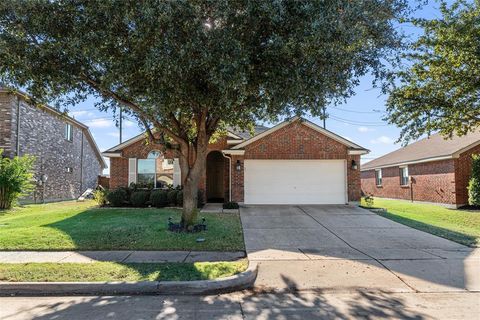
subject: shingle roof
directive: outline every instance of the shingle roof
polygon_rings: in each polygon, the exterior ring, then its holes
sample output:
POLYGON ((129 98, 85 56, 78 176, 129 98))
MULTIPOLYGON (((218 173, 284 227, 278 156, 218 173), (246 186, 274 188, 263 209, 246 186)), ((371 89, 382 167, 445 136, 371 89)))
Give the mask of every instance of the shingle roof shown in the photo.
MULTIPOLYGON (((119 152, 124 148, 129 145, 138 141, 145 138, 145 133, 142 133, 128 140, 109 149, 104 151, 104 153, 108 154, 109 153, 115 153, 119 152)), ((244 131, 236 130, 232 128, 228 128, 227 130, 233 134, 245 140, 249 139, 252 136, 249 131, 244 131)), ((270 128, 260 125, 256 125, 254 128, 254 136, 263 132, 264 131, 268 130, 270 128)))
POLYGON ((461 137, 455 136, 451 139, 444 139, 444 137, 439 134, 435 134, 429 137, 420 140, 362 165, 361 171, 375 168, 392 166, 421 161, 438 160, 444 158, 450 158, 461 152, 469 149, 479 143, 480 143, 480 130, 461 137))
POLYGON ((250 138, 259 134, 269 129, 268 127, 261 125, 257 125, 254 127, 254 131, 253 136, 250 131, 245 131, 237 130, 233 128, 229 128, 228 130, 246 140, 246 139, 250 139, 250 138))

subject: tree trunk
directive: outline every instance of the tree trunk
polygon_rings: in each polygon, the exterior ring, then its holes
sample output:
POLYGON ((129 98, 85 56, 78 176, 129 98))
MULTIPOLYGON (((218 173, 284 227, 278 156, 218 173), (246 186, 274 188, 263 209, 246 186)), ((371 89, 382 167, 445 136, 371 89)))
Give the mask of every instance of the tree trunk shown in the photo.
POLYGON ((182 175, 183 197, 183 209, 181 223, 185 229, 189 230, 195 223, 198 211, 197 207, 198 203, 198 185, 206 169, 206 161, 208 144, 210 137, 207 133, 203 123, 198 126, 198 132, 197 139, 195 144, 185 144, 180 146, 180 166, 182 175))

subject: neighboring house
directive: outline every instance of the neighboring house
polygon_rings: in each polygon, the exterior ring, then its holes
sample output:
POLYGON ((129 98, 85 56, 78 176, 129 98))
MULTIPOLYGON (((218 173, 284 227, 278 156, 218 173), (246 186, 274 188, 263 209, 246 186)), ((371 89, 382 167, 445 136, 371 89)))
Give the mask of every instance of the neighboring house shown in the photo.
POLYGON ((471 172, 471 154, 480 153, 480 131, 461 137, 455 136, 451 139, 445 140, 441 135, 436 134, 416 142, 362 165, 361 172, 363 193, 379 197, 437 203, 450 207, 459 207, 468 203, 467 185, 471 172))
POLYGON ((106 165, 102 156, 87 126, 64 114, 50 107, 42 105, 34 105, 28 102, 28 97, 22 93, 13 93, 9 90, 0 88, 0 148, 5 150, 4 156, 12 157, 18 155, 22 156, 28 154, 36 157, 35 168, 35 178, 37 182, 37 186, 34 192, 24 200, 25 202, 36 201, 54 201, 78 198, 87 189, 96 187, 99 173, 101 174, 106 165))
MULTIPOLYGON (((227 135, 210 144, 205 173, 199 186, 208 201, 216 202, 229 200, 248 204, 343 204, 360 199, 360 155, 368 153, 366 149, 304 119, 296 117, 272 128, 258 127, 252 137, 244 132, 229 131, 227 135)), ((145 144, 146 137, 142 134, 104 152, 103 155, 110 158, 110 188, 128 186, 131 182, 161 188, 166 184, 181 185, 181 176, 178 160, 169 150, 162 154, 160 146, 151 143, 145 144)))

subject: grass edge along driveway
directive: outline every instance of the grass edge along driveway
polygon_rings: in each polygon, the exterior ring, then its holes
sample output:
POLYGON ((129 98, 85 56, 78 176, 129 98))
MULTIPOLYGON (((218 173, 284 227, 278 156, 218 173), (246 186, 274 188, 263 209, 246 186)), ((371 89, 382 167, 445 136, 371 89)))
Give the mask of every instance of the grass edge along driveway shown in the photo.
POLYGON ((177 209, 164 208, 160 209, 148 208, 143 209, 123 208, 98 208, 93 201, 79 202, 73 201, 61 202, 36 205, 29 205, 11 210, 0 212, 0 250, 25 250, 48 251, 73 250, 177 250, 210 251, 235 251, 244 250, 243 234, 239 214, 205 213, 199 214, 198 219, 205 217, 208 231, 188 234, 182 233, 175 233, 167 231, 167 223, 169 216, 175 221, 180 221, 181 211, 177 209), (195 242, 198 237, 205 238, 205 242, 195 242))
POLYGON ((95 282, 118 281, 183 281, 208 280, 232 276, 246 270, 249 262, 245 259, 236 261, 230 262, 206 262, 184 263, 124 263, 104 262, 82 263, 38 263, 16 264, 0 263, 0 281, 13 282, 95 282))
MULTIPOLYGON (((467 246, 476 247, 480 246, 480 211, 468 210, 451 209, 438 205, 417 203, 413 203, 403 200, 392 200, 388 199, 374 198, 374 207, 387 209, 387 212, 376 212, 378 215, 408 226, 467 246)), ((362 198, 362 205, 366 205, 365 204, 362 198)))

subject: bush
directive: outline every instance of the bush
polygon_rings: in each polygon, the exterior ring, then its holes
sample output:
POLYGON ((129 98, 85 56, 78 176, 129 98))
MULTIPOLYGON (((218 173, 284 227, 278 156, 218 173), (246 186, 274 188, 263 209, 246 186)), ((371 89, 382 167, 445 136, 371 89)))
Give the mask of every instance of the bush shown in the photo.
POLYGON ((161 208, 164 207, 168 205, 167 194, 168 192, 165 190, 156 190, 152 192, 150 196, 150 201, 153 207, 161 208))
POLYGON ((179 190, 177 193, 176 202, 177 206, 182 207, 183 205, 183 191, 179 190))
POLYGON ((147 191, 136 191, 132 193, 130 198, 130 202, 133 207, 145 207, 148 205, 147 201, 148 203, 150 197, 150 193, 147 191))
POLYGON ((13 159, 7 158, 2 158, 3 154, 3 149, 0 149, 0 209, 10 209, 19 197, 28 193, 34 189, 33 176, 33 165, 35 161, 34 157, 28 155, 20 157, 14 157, 13 159))
POLYGON ((227 203, 223 203, 223 209, 239 209, 239 204, 236 202, 225 202, 227 203))
POLYGON ((107 199, 108 191, 104 189, 102 190, 98 189, 93 192, 93 198, 97 203, 98 205, 102 207, 106 205, 107 203, 107 199))
POLYGON ((480 155, 476 154, 477 155, 472 155, 472 163, 471 176, 469 181, 468 190, 468 199, 469 205, 478 206, 480 205, 480 155))
POLYGON ((374 204, 374 199, 371 195, 367 195, 363 197, 364 203, 365 201, 365 206, 369 208, 372 208, 374 204))
POLYGON ((177 202, 177 196, 178 190, 174 190, 176 189, 168 191, 167 198, 168 204, 171 205, 175 206, 177 202))
POLYGON ((127 192, 124 188, 119 188, 112 191, 107 194, 107 199, 110 204, 111 205, 115 207, 120 207, 125 205, 127 200, 128 193, 127 192))

